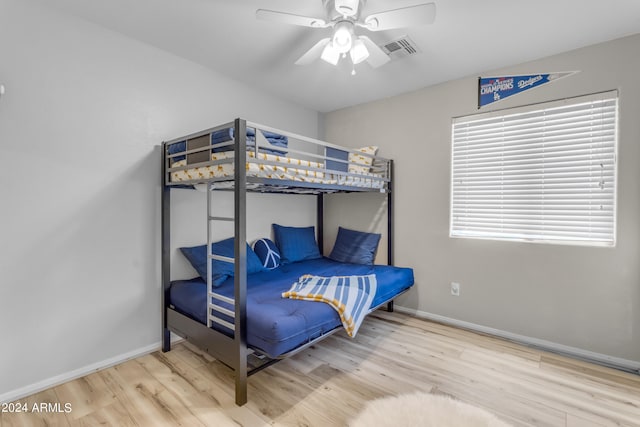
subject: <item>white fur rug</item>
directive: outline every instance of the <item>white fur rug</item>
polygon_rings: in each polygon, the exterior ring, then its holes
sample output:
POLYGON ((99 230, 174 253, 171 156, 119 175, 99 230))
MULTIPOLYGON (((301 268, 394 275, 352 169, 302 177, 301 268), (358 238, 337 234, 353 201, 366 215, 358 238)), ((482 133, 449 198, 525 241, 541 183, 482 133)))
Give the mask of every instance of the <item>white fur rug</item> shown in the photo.
POLYGON ((379 399, 369 402, 362 412, 349 425, 353 427, 402 427, 406 426, 435 427, 510 427, 510 425, 500 420, 494 415, 485 410, 453 399, 446 396, 434 395, 427 393, 417 393, 379 399))

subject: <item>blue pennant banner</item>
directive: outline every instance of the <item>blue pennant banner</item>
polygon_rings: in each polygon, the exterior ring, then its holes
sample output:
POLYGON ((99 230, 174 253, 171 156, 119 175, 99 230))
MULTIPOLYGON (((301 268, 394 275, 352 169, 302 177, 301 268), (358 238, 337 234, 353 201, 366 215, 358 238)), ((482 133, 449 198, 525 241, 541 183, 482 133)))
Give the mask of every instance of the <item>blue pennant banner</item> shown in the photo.
POLYGON ((508 97, 562 78, 575 74, 576 70, 570 72, 566 72, 543 74, 512 76, 479 78, 478 95, 478 108, 501 100, 508 97))

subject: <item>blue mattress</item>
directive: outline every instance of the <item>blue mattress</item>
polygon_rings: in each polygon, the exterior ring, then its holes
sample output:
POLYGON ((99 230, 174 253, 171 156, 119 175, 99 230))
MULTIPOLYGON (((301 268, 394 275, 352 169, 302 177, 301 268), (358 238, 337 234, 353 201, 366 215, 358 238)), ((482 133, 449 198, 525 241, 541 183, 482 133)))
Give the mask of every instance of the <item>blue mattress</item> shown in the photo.
MULTIPOLYGON (((413 270, 409 268, 376 265, 372 266, 340 263, 326 258, 320 258, 281 266, 277 269, 248 275, 247 296, 247 340, 250 347, 258 349, 272 357, 276 357, 328 332, 341 325, 339 315, 330 305, 320 302, 314 302, 282 298, 281 294, 289 289, 302 274, 310 274, 322 276, 376 274, 377 290, 372 306, 380 305, 413 285, 414 281, 413 270)), ((172 308, 204 324, 207 324, 207 307, 206 283, 200 277, 189 280, 172 281, 169 297, 172 308)), ((229 278, 219 287, 215 288, 216 293, 233 298, 233 278, 229 278)), ((227 333, 227 329, 216 324, 214 328, 227 333)), ((232 319, 221 316, 225 320, 232 322, 232 319)), ((222 303, 223 307, 232 308, 222 303)))

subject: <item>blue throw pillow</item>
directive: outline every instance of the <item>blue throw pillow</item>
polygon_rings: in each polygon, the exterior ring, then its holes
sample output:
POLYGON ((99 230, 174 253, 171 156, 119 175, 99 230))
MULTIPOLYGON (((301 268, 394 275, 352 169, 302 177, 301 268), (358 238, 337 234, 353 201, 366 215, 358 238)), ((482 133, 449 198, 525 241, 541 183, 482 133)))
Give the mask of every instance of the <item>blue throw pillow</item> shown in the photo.
POLYGON ((282 264, 286 264, 301 261, 320 258, 322 257, 315 239, 315 230, 313 226, 307 227, 289 227, 273 224, 275 243, 280 251, 282 264))
MULTIPOLYGON (((167 148, 168 154, 175 154, 177 153, 186 151, 186 141, 180 141, 180 142, 169 144, 167 148)), ((171 159, 171 163, 186 159, 186 156, 182 155, 180 156, 176 156, 171 159)))
POLYGON ((333 170, 337 171, 348 172, 348 167, 349 153, 346 151, 329 147, 326 147, 326 170, 333 170), (337 161, 330 159, 344 160, 344 162, 337 161))
MULTIPOLYGON (((206 245, 199 245, 201 246, 179 248, 203 280, 207 281, 207 256, 206 245)), ((219 286, 229 277, 234 276, 234 264, 227 262, 213 259, 212 262, 212 284, 214 287, 219 286)), ((218 242, 212 243, 212 254, 233 258, 234 256, 234 238, 229 238, 218 242)), ((260 260, 247 243, 247 274, 263 271, 265 270, 260 260)))
POLYGON ((329 258, 340 262, 367 265, 373 265, 381 235, 379 234, 362 232, 339 227, 337 238, 329 258))
MULTIPOLYGON (((288 137, 271 132, 259 130, 270 146, 287 148, 288 144, 288 137)), ((223 143, 234 139, 234 128, 227 128, 211 133, 211 141, 212 145, 222 144, 223 143)), ((256 136, 256 132, 255 128, 246 128, 246 144, 248 148, 255 147, 256 136)), ((265 152, 277 155, 286 155, 288 151, 272 150, 263 146, 259 147, 265 152)), ((233 151, 234 147, 232 146, 226 146, 221 148, 214 148, 213 152, 228 151, 233 151)))
POLYGON ((267 238, 263 238, 256 241, 253 245, 253 249, 256 254, 260 260, 264 268, 271 270, 277 268, 280 264, 281 257, 278 249, 274 242, 267 238))

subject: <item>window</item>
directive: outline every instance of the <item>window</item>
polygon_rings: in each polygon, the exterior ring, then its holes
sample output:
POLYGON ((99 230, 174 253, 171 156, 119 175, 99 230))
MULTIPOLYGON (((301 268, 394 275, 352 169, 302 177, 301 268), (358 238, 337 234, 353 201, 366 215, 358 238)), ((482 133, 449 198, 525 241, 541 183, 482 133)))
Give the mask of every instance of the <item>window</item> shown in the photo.
POLYGON ((617 121, 618 103, 617 91, 457 118, 452 121, 452 183, 450 236, 457 237, 603 246, 614 246, 615 240, 617 121))

